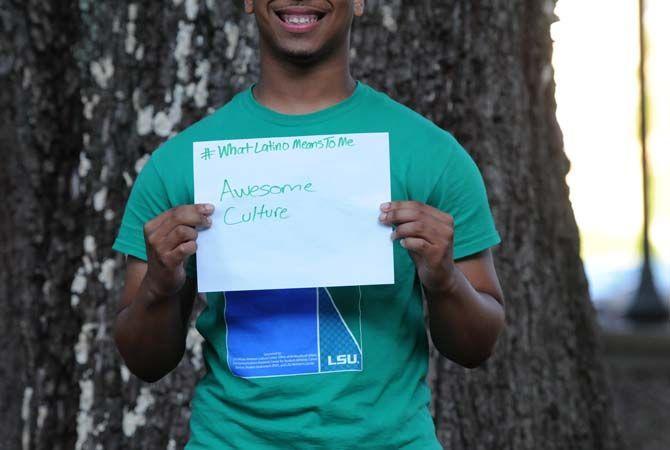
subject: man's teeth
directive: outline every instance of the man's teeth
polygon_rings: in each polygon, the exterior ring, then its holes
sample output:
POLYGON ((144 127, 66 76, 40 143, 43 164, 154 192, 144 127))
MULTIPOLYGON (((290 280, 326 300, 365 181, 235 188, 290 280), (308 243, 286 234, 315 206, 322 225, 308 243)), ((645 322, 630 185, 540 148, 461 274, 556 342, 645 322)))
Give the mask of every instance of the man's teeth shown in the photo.
POLYGON ((313 23, 317 21, 318 17, 315 15, 284 15, 283 18, 284 21, 291 24, 304 24, 313 23))

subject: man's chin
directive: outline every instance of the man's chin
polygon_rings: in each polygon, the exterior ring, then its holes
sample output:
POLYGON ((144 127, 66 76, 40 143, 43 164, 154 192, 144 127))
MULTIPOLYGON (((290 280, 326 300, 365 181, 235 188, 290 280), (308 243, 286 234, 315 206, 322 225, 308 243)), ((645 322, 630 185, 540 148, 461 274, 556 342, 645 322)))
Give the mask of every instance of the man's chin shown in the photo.
POLYGON ((297 45, 279 46, 279 51, 283 57, 294 62, 298 62, 309 63, 320 58, 318 57, 323 54, 322 49, 313 46, 297 45))

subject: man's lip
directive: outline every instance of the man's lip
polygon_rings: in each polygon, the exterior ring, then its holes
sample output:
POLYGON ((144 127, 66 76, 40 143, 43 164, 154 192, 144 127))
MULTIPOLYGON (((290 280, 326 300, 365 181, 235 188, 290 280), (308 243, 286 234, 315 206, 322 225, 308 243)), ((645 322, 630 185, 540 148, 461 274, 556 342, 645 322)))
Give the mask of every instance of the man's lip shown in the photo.
POLYGON ((278 15, 316 15, 320 18, 329 12, 322 9, 309 6, 301 5, 303 6, 291 6, 274 9, 274 12, 278 15))

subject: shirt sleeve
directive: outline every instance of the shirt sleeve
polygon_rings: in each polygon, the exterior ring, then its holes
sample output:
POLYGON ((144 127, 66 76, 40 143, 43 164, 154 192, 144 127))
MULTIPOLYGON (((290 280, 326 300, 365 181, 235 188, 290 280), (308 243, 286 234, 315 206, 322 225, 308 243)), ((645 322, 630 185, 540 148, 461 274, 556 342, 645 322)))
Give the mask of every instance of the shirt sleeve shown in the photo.
POLYGON ((426 203, 449 214, 454 218, 454 246, 453 257, 456 260, 477 253, 501 242, 500 235, 496 229, 493 217, 489 206, 486 189, 480 172, 474 161, 461 145, 457 143, 454 138, 455 146, 450 149, 451 153, 446 166, 429 196, 426 203))
MULTIPOLYGON (((132 187, 118 233, 112 248, 117 251, 147 261, 146 247, 144 237, 144 224, 172 207, 166 188, 152 158, 150 158, 139 174, 132 187)), ((188 260, 186 266, 186 272, 188 276, 195 277, 195 259, 192 255, 188 260)))

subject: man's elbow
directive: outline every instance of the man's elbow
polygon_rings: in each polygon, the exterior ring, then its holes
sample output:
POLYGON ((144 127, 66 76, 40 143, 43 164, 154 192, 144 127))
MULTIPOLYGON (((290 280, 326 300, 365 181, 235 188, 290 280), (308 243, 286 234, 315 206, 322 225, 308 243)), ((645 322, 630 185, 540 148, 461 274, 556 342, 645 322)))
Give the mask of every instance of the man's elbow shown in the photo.
POLYGON ((144 366, 146 365, 133 364, 131 360, 125 359, 122 354, 122 358, 128 369, 134 376, 147 383, 155 383, 163 378, 178 366, 179 361, 158 367, 154 366, 150 367, 144 366))
POLYGON ((496 331, 492 331, 490 335, 476 346, 479 350, 470 352, 460 361, 455 361, 460 365, 469 369, 474 369, 483 365, 486 361, 492 357, 498 341, 503 332, 506 325, 506 317, 501 303, 500 315, 494 326, 490 327, 496 331))
POLYGON ((149 383, 154 383, 160 380, 167 375, 168 372, 160 373, 156 372, 152 372, 132 371, 131 369, 131 373, 144 382, 149 383))
POLYGON ((185 347, 182 347, 180 351, 172 355, 165 354, 158 358, 147 357, 147 353, 139 351, 140 346, 134 341, 127 336, 115 329, 114 339, 117 350, 124 363, 130 372, 138 378, 147 383, 154 383, 160 380, 177 367, 181 360, 185 351, 185 347))
POLYGON ((474 369, 481 366, 493 356, 496 342, 494 341, 488 345, 475 349, 471 349, 466 352, 455 353, 451 351, 446 351, 438 346, 436 348, 442 356, 467 369, 474 369))
POLYGON ((474 357, 467 358, 460 361, 455 361, 460 365, 465 368, 470 369, 474 369, 478 368, 484 364, 493 354, 493 350, 492 349, 488 351, 474 357))

